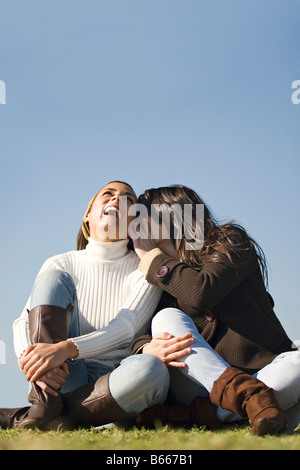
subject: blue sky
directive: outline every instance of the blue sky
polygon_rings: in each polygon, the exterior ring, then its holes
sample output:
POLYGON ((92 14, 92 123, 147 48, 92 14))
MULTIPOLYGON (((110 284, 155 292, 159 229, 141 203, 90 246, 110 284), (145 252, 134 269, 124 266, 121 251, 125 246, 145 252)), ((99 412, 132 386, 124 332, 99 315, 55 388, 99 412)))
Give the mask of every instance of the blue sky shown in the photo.
POLYGON ((49 2, 12 0, 0 4, 0 79, 6 83, 6 105, 0 105, 1 211, 1 292, 2 304, 0 339, 6 350, 5 364, 0 364, 1 406, 16 406, 26 404, 27 384, 17 367, 12 345, 12 322, 21 312, 40 266, 47 257, 75 248, 76 237, 87 202, 98 189, 111 179, 122 179, 132 184, 138 193, 149 187, 179 183, 188 185, 200 194, 219 219, 233 219, 242 224, 263 247, 270 266, 270 290, 275 300, 277 314, 293 340, 300 339, 299 290, 299 136, 300 106, 292 103, 292 82, 300 79, 300 2, 295 0, 254 0, 248 2, 237 0, 55 0, 49 2))

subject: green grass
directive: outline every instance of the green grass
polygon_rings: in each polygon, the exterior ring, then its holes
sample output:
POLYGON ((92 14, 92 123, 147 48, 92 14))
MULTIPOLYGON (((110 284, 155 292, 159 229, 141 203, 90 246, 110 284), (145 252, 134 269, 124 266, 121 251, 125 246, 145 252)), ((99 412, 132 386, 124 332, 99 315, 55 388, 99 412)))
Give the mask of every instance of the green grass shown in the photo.
POLYGON ((106 429, 102 430, 93 429, 89 430, 77 430, 72 432, 60 431, 43 432, 36 430, 0 430, 0 450, 113 450, 171 450, 175 451, 198 450, 300 450, 300 430, 278 436, 255 437, 251 433, 249 427, 232 427, 213 432, 202 429, 182 430, 173 430, 166 427, 155 430, 139 430, 135 428, 130 430, 114 429, 110 430, 106 429))

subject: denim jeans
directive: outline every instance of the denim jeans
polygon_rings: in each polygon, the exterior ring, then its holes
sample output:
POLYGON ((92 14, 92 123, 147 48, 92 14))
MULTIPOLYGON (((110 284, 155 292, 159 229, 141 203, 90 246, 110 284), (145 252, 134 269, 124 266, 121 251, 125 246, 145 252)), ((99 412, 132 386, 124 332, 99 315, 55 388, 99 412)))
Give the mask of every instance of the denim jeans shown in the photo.
MULTIPOLYGON (((40 273, 36 280, 31 293, 30 300, 30 309, 40 305, 53 305, 66 309, 71 302, 74 306, 71 315, 68 338, 72 338, 80 335, 77 294, 75 286, 72 277, 66 272, 56 269, 52 269, 40 273)), ((97 364, 87 364, 83 358, 78 360, 68 360, 69 375, 68 375, 65 383, 60 390, 63 392, 68 392, 87 383, 95 380, 106 373, 111 371, 111 369, 97 364)))
MULTIPOLYGON (((62 392, 68 392, 95 380, 111 371, 109 379, 109 386, 115 400, 125 411, 137 413, 150 406, 156 404, 164 403, 169 389, 169 375, 167 367, 157 358, 151 355, 131 356, 121 361, 121 365, 113 370, 97 364, 87 362, 83 359, 75 360, 68 360, 69 375, 61 389, 62 392), (142 358, 142 366, 137 364, 142 358)), ((40 305, 54 305, 65 309, 71 303, 75 306, 71 314, 69 332, 69 339, 80 335, 77 294, 74 283, 70 275, 63 271, 54 269, 42 272, 37 278, 32 290, 30 298, 30 309, 40 305)))
MULTIPOLYGON (((163 332, 168 332, 175 336, 191 332, 195 340, 192 346, 192 353, 182 359, 188 366, 184 368, 167 368, 163 362, 153 355, 145 354, 140 354, 123 359, 118 367, 112 371, 102 366, 88 364, 83 360, 68 361, 69 374, 61 391, 65 392, 72 390, 82 385, 95 380, 108 372, 111 372, 109 379, 110 392, 121 408, 129 413, 138 413, 147 407, 163 403, 167 396, 169 389, 173 402, 184 406, 188 404, 197 396, 205 396, 209 394, 214 382, 224 371, 228 365, 208 344, 199 333, 192 319, 181 311, 173 308, 167 308, 158 313, 154 318, 152 324, 152 334, 163 332)), ((274 361, 259 371, 255 376, 273 389, 276 397, 287 416, 290 429, 296 427, 300 421, 300 351, 281 353, 274 361)), ((70 319, 69 338, 80 335, 77 297, 74 282, 68 273, 54 269, 43 272, 38 277, 31 293, 30 308, 44 304, 55 305, 66 309, 71 302, 74 306, 70 319)), ((231 422, 241 419, 236 415, 226 410, 217 408, 217 416, 223 422, 231 422)))
MULTIPOLYGON (((199 333, 192 319, 181 311, 173 308, 168 308, 159 312, 154 318, 152 324, 152 335, 163 332, 168 332, 175 336, 179 336, 191 332, 196 342, 191 346, 193 352, 182 359, 188 365, 184 368, 168 368, 170 375, 170 386, 169 395, 174 404, 187 406, 196 396, 208 396, 215 382, 229 365, 208 344, 199 333)), ((273 388, 276 397, 281 407, 286 413, 290 430, 294 429, 300 422, 300 351, 281 353, 268 365, 254 375, 268 386, 273 388)), ((138 412, 143 410, 146 403, 142 395, 147 388, 149 398, 149 387, 157 387, 158 371, 157 367, 149 367, 148 358, 152 355, 146 354, 139 354, 123 361, 118 369, 118 373, 110 382, 112 393, 122 408, 129 412, 138 412)), ((243 419, 232 412, 217 407, 217 417, 222 422, 233 422, 243 419)), ((167 386, 167 380, 164 369, 161 369, 160 394, 159 402, 166 390, 161 394, 161 390, 167 386)))
MULTIPOLYGON (((170 377, 170 395, 174 404, 187 405, 197 396, 207 396, 213 385, 214 380, 220 376, 228 366, 228 365, 208 344, 199 333, 193 321, 185 314, 177 309, 169 308, 163 310, 156 315, 152 322, 152 335, 162 332, 169 332, 175 336, 179 336, 192 331, 195 341, 192 347, 192 353, 181 360, 186 362, 188 366, 179 370, 175 368, 166 368, 170 377)), ((127 392, 123 398, 121 389, 111 375, 110 386, 112 394, 122 408, 129 412, 137 412, 141 411, 145 408, 143 398, 143 394, 146 387, 151 383, 155 386, 155 381, 151 371, 148 368, 148 358, 152 356, 148 354, 139 354, 131 357, 131 363, 132 373, 127 367, 127 359, 120 364, 119 371, 119 377, 126 382, 127 392)), ((164 375, 159 383, 163 383, 164 375)), ((158 363, 164 364, 158 358, 158 363)), ((163 394, 167 395, 167 389, 163 394)), ((152 406, 157 403, 151 403, 152 406)))
MULTIPOLYGON (((228 365, 206 342, 199 333, 192 319, 178 309, 168 308, 159 312, 154 318, 152 324, 152 335, 165 331, 176 336, 191 332, 195 340, 191 354, 183 359, 188 367, 170 370, 171 374, 170 390, 173 401, 179 404, 186 405, 195 397, 208 395, 211 390, 213 382, 219 377, 228 365)), ((281 407, 285 411, 289 425, 289 429, 294 429, 300 422, 300 351, 281 353, 269 364, 255 374, 257 378, 273 389, 276 397, 281 407)), ((223 422, 232 422, 242 419, 230 411, 217 408, 217 416, 223 422)))

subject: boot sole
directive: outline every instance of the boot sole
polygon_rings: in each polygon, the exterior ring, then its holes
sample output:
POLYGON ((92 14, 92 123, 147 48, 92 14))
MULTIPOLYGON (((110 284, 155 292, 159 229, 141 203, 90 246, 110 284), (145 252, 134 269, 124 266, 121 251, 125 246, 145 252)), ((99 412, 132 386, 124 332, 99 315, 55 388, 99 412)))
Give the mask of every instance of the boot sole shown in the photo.
POLYGON ((17 425, 17 428, 24 429, 29 429, 33 430, 35 429, 44 430, 45 428, 45 426, 35 421, 31 420, 28 419, 28 420, 25 419, 17 425))
POLYGON ((271 435, 277 435, 282 433, 286 431, 287 430, 287 426, 281 422, 279 422, 276 420, 270 418, 266 418, 266 419, 261 420, 257 426, 255 431, 253 431, 254 434, 258 436, 264 436, 268 434, 271 435))

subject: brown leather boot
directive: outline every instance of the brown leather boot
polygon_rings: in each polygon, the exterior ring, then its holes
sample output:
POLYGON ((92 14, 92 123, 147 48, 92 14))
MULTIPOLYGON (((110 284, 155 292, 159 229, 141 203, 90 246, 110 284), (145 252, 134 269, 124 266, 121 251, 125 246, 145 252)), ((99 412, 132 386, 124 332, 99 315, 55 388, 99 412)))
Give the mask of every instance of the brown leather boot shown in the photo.
POLYGON ((207 397, 199 397, 195 398, 191 404, 192 412, 192 423, 199 427, 205 426, 208 430, 215 430, 219 429, 223 426, 222 422, 217 419, 216 413, 217 407, 212 402, 209 396, 207 397))
POLYGON ((173 428, 182 427, 187 427, 191 426, 191 413, 185 408, 181 406, 173 405, 154 405, 154 406, 147 408, 137 415, 136 420, 136 424, 138 428, 154 429, 158 427, 166 425, 173 428))
POLYGON ((29 408, 30 407, 24 407, 22 408, 4 408, 0 409, 0 428, 4 429, 13 428, 17 422, 23 418, 26 414, 29 408))
POLYGON ((109 389, 109 380, 110 372, 95 381, 82 386, 70 392, 62 394, 64 405, 64 414, 54 424, 62 424, 63 428, 73 429, 79 427, 90 428, 88 427, 98 426, 114 422, 127 420, 135 416, 135 414, 126 413, 116 402, 112 396, 109 389))
POLYGON ((214 383, 210 396, 211 401, 216 405, 233 412, 243 417, 248 417, 252 429, 252 433, 259 436, 263 436, 266 434, 278 434, 284 432, 287 427, 287 421, 284 413, 281 409, 278 402, 275 397, 272 389, 268 387, 262 382, 254 377, 245 373, 238 369, 233 367, 228 367, 220 377, 214 383))
POLYGON ((173 428, 198 426, 199 427, 206 427, 206 429, 214 430, 222 428, 222 424, 216 417, 216 406, 213 405, 209 397, 196 397, 188 407, 172 405, 156 405, 145 410, 137 415, 136 419, 136 423, 139 428, 143 427, 152 429, 160 425, 167 425, 173 428))
MULTIPOLYGON (((67 339, 71 312, 73 308, 72 303, 65 309, 56 306, 46 305, 42 305, 34 308, 28 312, 29 322, 30 339, 32 344, 37 343, 56 343, 67 339)), ((49 422, 61 415, 63 411, 63 401, 60 393, 55 397, 45 392, 35 383, 33 383, 27 399, 32 405, 24 417, 14 424, 16 427, 25 428, 36 428, 45 429, 49 422)))

